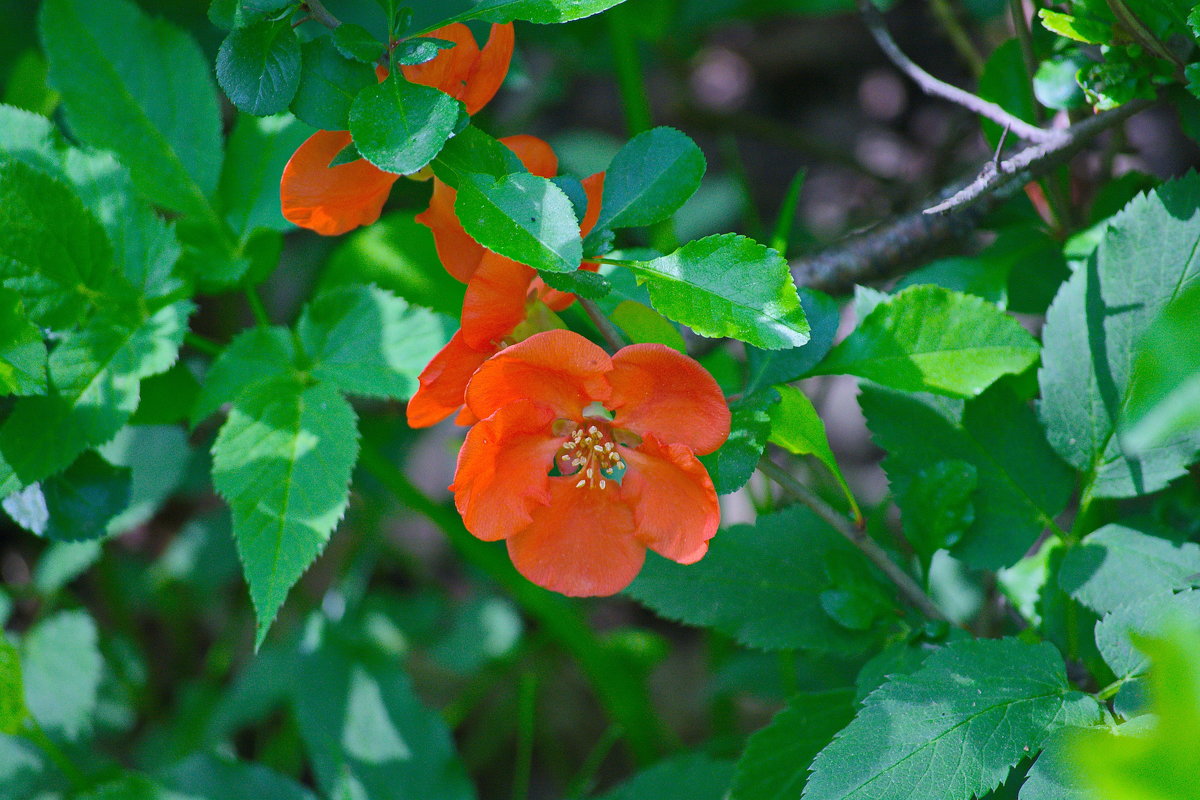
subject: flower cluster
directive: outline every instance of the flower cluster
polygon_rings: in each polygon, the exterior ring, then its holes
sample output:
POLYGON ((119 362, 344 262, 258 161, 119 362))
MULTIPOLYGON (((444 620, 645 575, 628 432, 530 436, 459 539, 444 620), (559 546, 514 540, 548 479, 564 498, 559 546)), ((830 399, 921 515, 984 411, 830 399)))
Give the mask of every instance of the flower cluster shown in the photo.
MULTIPOLYGON (((460 329, 426 367, 406 411, 410 426, 425 428, 457 413, 456 422, 471 426, 458 459, 452 490, 467 528, 481 540, 506 540, 514 566, 535 584, 569 595, 606 595, 622 590, 639 571, 648 548, 683 564, 702 558, 720 520, 714 485, 696 456, 715 451, 729 435, 730 413, 717 383, 695 360, 659 344, 634 344, 611 356, 587 339, 565 329, 557 315, 577 298, 546 286, 533 268, 487 250, 465 232, 454 211, 456 190, 434 177, 430 206, 415 219, 431 229, 440 261, 452 276, 466 285, 460 329)), ((331 236, 375 221, 397 177, 361 160, 328 166, 351 141, 349 132, 321 131, 299 147, 284 171, 280 194, 286 219, 331 236)), ((513 46, 512 25, 494 25, 487 45, 480 50, 466 26, 451 25, 430 34, 456 43, 425 64, 402 68, 406 79, 438 88, 458 98, 472 115, 493 97, 506 73, 513 46)), ((557 158, 547 142, 522 134, 501 139, 530 173, 547 179, 557 175, 557 158)), ((587 199, 580 235, 586 237, 599 217, 604 174, 582 180, 587 199)))

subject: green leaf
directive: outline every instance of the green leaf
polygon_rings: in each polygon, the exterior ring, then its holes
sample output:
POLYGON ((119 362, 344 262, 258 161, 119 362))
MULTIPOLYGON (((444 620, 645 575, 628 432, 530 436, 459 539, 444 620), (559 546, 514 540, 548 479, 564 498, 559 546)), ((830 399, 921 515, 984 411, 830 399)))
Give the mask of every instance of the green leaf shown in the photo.
POLYGON ((492 137, 472 124, 448 140, 431 165, 436 176, 453 188, 458 188, 460 182, 472 174, 486 175, 498 179, 513 173, 523 173, 527 171, 517 155, 500 141, 492 137))
POLYGON ((686 754, 667 759, 644 771, 612 790, 600 796, 595 800, 724 800, 735 770, 731 763, 715 760, 702 754, 686 754))
POLYGON ((601 211, 595 226, 596 230, 652 225, 666 219, 696 192, 706 169, 706 160, 700 148, 685 134, 673 128, 659 127, 638 134, 616 154, 605 174, 601 211))
MULTIPOLYGON (((592 300, 598 300, 607 296, 612 291, 612 283, 607 277, 598 273, 582 269, 568 273, 539 271, 539 275, 546 284, 552 288, 592 300)), ((643 313, 637 310, 631 311, 626 310, 627 322, 634 322, 633 317, 637 317, 636 322, 647 322, 643 313)), ((682 343, 677 329, 651 309, 640 304, 636 304, 650 314, 654 314, 658 319, 671 328, 682 343)), ((624 329, 623 325, 615 317, 614 310, 613 322, 624 329)), ((657 330, 662 333, 662 327, 658 326, 657 330)), ((643 339, 638 341, 652 341, 643 339)))
POLYGON ((1075 41, 1087 44, 1109 44, 1113 38, 1113 30, 1111 25, 1094 20, 1075 16, 1047 9, 1038 9, 1038 15, 1043 25, 1046 29, 1075 41))
POLYGON ((349 129, 355 143, 363 157, 379 168, 389 172, 407 174, 420 170, 436 156, 456 127, 461 104, 449 96, 431 87, 410 83, 395 73, 386 80, 362 89, 352 103, 349 115, 349 129))
POLYGON ((339 53, 330 36, 323 36, 303 44, 298 88, 290 108, 297 118, 314 127, 325 130, 345 130, 349 128, 350 111, 355 98, 361 90, 378 83, 373 70, 370 66, 346 58, 339 53))
POLYGON ((37 170, 52 175, 60 172, 68 149, 67 141, 47 117, 8 105, 0 104, 0 151, 11 155, 26 162, 37 170))
POLYGON ((47 388, 47 350, 40 330, 27 319, 20 295, 8 289, 0 288, 0 397, 13 394, 26 395, 44 393, 47 388))
POLYGON ((103 459, 114 466, 128 468, 131 472, 128 504, 107 526, 109 534, 116 534, 146 523, 160 510, 169 497, 184 486, 197 459, 197 452, 188 444, 186 430, 174 424, 154 425, 130 424, 123 427, 113 439, 98 449, 103 459))
POLYGON ((105 291, 112 284, 112 250, 102 227, 68 187, 24 163, 8 157, 0 157, 0 284, 19 293, 31 320, 42 327, 67 328, 74 324, 87 307, 90 298, 105 291), (63 236, 63 230, 70 230, 71 235, 63 236))
POLYGON ((973 497, 978 486, 978 472, 972 464, 954 458, 930 464, 917 470, 904 492, 895 499, 903 514, 905 536, 927 564, 937 550, 954 546, 975 521, 973 497))
POLYGON ((1099 614, 1109 612, 1123 605, 1158 592, 1182 589, 1200 580, 1200 545, 1188 542, 1178 543, 1156 535, 1170 532, 1157 529, 1152 523, 1114 524, 1106 525, 1085 538, 1082 543, 1070 549, 1063 558, 1058 575, 1059 586, 1073 598, 1099 614))
POLYGON ((839 467, 835 456, 828 442, 825 426, 808 397, 800 390, 790 386, 781 385, 776 387, 781 399, 779 404, 770 409, 770 434, 769 441, 796 455, 813 455, 827 467, 838 483, 856 517, 861 519, 861 513, 852 492, 839 467))
POLYGON ((1050 643, 1033 645, 1012 639, 955 642, 930 656, 915 673, 890 680, 867 697, 855 720, 815 759, 804 795, 807 800, 959 800, 982 795, 1000 784, 1015 764, 1039 747, 1053 730, 1065 724, 1099 721, 1100 708, 1096 701, 1070 688, 1061 657, 1050 643))
POLYGON ((832 554, 847 554, 858 558, 857 551, 811 512, 796 506, 773 514, 760 516, 755 526, 739 525, 722 531, 712 540, 708 554, 698 563, 686 566, 649 554, 645 566, 626 593, 664 617, 695 626, 713 627, 747 646, 767 650, 805 649, 819 651, 856 652, 872 640, 872 636, 847 630, 830 619, 820 606, 819 593, 831 585, 823 564, 832 554))
POLYGON ((343 23, 334 30, 331 37, 335 46, 340 53, 346 57, 369 65, 374 64, 387 50, 386 46, 360 25, 352 23, 343 23))
POLYGON ((297 678, 291 700, 300 734, 309 756, 318 786, 326 797, 385 797, 397 800, 473 800, 475 792, 455 751, 451 733, 439 714, 423 706, 414 693, 407 676, 390 661, 372 661, 356 654, 353 648, 327 632, 316 650, 301 657, 295 670, 297 678))
MULTIPOLYGON (((1022 50, 1021 43, 1014 37, 1002 42, 989 56, 978 82, 978 94, 982 99, 993 102, 1017 118, 1034 125, 1038 124, 1036 104, 1022 50)), ((981 117, 980 123, 989 147, 997 147, 1003 131, 1001 126, 991 120, 981 117)))
POLYGON ((19 651, 0 633, 0 734, 14 735, 21 729, 29 714, 25 704, 22 674, 19 651))
POLYGON ((1022 372, 1037 361, 1039 349, 1036 341, 1016 320, 977 297, 954 292, 930 285, 909 287, 881 303, 864 318, 854 332, 833 349, 827 358, 813 371, 818 374, 853 374, 892 388, 913 392, 925 391, 956 397, 976 396, 1003 375, 1022 372))
POLYGON ((693 241, 671 254, 653 260, 636 262, 631 268, 648 286, 653 306, 669 318, 688 326, 700 335, 712 338, 730 336, 764 349, 779 349, 803 345, 809 341, 809 330, 787 262, 775 251, 738 234, 720 234, 693 241))
POLYGON ((39 559, 33 574, 33 584, 39 594, 44 598, 52 598, 96 563, 102 555, 102 544, 98 539, 84 542, 55 542, 50 544, 39 559))
POLYGON ((349 481, 359 449, 355 414, 346 400, 328 383, 306 388, 288 378, 277 378, 252 384, 238 399, 213 444, 213 485, 232 507, 235 538, 258 621, 256 643, 260 647, 288 592, 323 549, 346 507, 349 481))
POLYGON ((82 140, 98 148, 112 150, 128 168, 139 191, 149 200, 176 211, 213 217, 208 197, 216 188, 221 162, 220 116, 208 62, 189 36, 162 20, 150 20, 129 0, 114 0, 100 4, 85 0, 48 0, 41 7, 39 26, 41 41, 50 61, 50 81, 62 94, 71 129, 82 140))
POLYGON ((311 128, 287 114, 261 118, 240 114, 228 142, 228 148, 220 182, 219 195, 226 220, 243 241, 252 232, 261 228, 284 232, 294 228, 282 215, 278 188, 282 171, 294 152, 312 132, 311 128))
POLYGON ((619 4, 625 0, 481 0, 469 10, 424 29, 420 34, 449 23, 478 19, 495 23, 502 23, 522 20, 542 24, 551 24, 567 22, 593 15, 619 4))
POLYGON ((1029 770, 1018 796, 1019 800, 1096 800, 1084 782, 1082 772, 1077 762, 1072 756, 1072 744, 1078 732, 1074 729, 1064 728, 1049 737, 1036 761, 1029 770))
POLYGON ((319 380, 327 381, 347 393, 379 398, 408 399, 418 387, 417 377, 432 358, 447 343, 444 327, 435 314, 427 310, 412 307, 401 299, 377 287, 349 286, 334 289, 320 296, 306 307, 297 325, 297 338, 311 364, 310 374, 319 380))
POLYGON ((289 106, 297 91, 301 64, 301 48, 297 35, 287 18, 275 21, 265 20, 233 30, 221 44, 216 61, 216 74, 218 82, 233 104, 241 110, 257 116, 264 116, 281 112, 289 106))
POLYGON ((785 708, 774 716, 770 723, 750 736, 736 769, 730 800, 793 800, 801 796, 808 776, 808 767, 816 756, 854 717, 854 689, 838 689, 824 692, 802 692, 792 697, 785 708))
POLYGON ((756 394, 745 397, 730 405, 731 415, 731 430, 727 441, 715 452, 700 457, 712 480, 718 494, 728 494, 736 491, 745 485, 756 470, 771 431, 770 408, 779 402, 779 395, 775 390, 768 388, 756 394))
POLYGON ((578 219, 566 194, 551 181, 528 173, 514 173, 495 179, 488 175, 472 174, 460 180, 455 205, 455 212, 467 233, 489 250, 539 270, 567 273, 579 269, 583 256, 578 219))
POLYGON ((1192 174, 1132 200, 1121 213, 1113 217, 1094 256, 1069 279, 1051 305, 1043 333, 1043 362, 1039 377, 1043 396, 1039 408, 1051 445, 1069 463, 1085 473, 1091 497, 1125 497, 1157 491, 1185 472, 1200 445, 1200 429, 1185 430, 1158 447, 1136 454, 1124 452, 1116 430, 1129 389, 1139 342, 1165 305, 1200 275, 1200 175, 1192 174))
POLYGON ((25 700, 30 713, 50 736, 77 742, 91 730, 92 718, 97 706, 98 689, 103 665, 97 645, 97 630, 91 618, 83 611, 67 611, 58 613, 41 621, 26 634, 21 644, 25 700))
POLYGON ((1200 340, 1200 284, 1186 290, 1167 305, 1156 319, 1151 322, 1140 341, 1132 372, 1127 402, 1123 408, 1120 426, 1125 432, 1122 439, 1123 448, 1132 453, 1145 453, 1187 433, 1200 429, 1200 354, 1192 344, 1200 340))
MULTIPOLYGON (((138 405, 140 379, 165 371, 175 363, 193 305, 185 300, 163 308, 139 325, 116 315, 99 315, 86 328, 67 334, 49 357, 49 376, 55 391, 50 395, 21 398, 0 428, 0 455, 23 485, 43 479, 69 465, 83 450, 106 442, 123 426, 138 405)), ((0 461, 0 486, 5 483, 4 464, 0 461)))
POLYGON ((406 38, 392 51, 392 59, 395 64, 406 65, 413 65, 425 63, 435 58, 441 51, 456 46, 454 42, 442 39, 427 37, 406 38))
POLYGON ((976 519, 951 551, 972 566, 993 570, 1015 564, 1045 528, 1055 528, 1054 519, 1065 507, 1074 486, 1074 474, 1054 456, 1030 407, 1002 383, 965 404, 939 398, 914 396, 864 385, 859 400, 876 444, 889 452, 883 463, 895 495, 904 496, 922 469, 941 461, 956 460, 973 465, 979 484, 972 498, 976 519))
POLYGON ((1200 591, 1192 589, 1174 595, 1168 590, 1142 597, 1107 614, 1095 626, 1096 644, 1105 662, 1112 670, 1117 680, 1126 681, 1141 675, 1149 668, 1149 660, 1139 645, 1146 637, 1160 635, 1173 620, 1195 620, 1200 618, 1200 591))
POLYGON ((746 347, 748 374, 745 393, 753 393, 765 386, 793 381, 805 375, 824 358, 832 347, 840 321, 840 310, 836 301, 821 292, 806 288, 800 288, 797 293, 810 329, 810 339, 805 345, 779 350, 764 350, 751 346, 746 347))
POLYGON ((296 353, 291 333, 285 327, 252 327, 239 334, 213 362, 203 380, 199 394, 190 417, 193 427, 220 408, 223 404, 234 401, 247 387, 263 381, 289 376, 294 373, 296 353))
POLYGON ((65 471, 46 480, 41 486, 49 516, 44 535, 53 540, 75 542, 100 538, 106 534, 109 521, 129 506, 131 470, 114 466, 94 452, 89 451, 84 453, 65 471))
POLYGON ((228 760, 211 755, 192 755, 156 776, 157 782, 172 792, 171 799, 186 797, 190 800, 317 800, 312 792, 291 780, 261 765, 228 760))

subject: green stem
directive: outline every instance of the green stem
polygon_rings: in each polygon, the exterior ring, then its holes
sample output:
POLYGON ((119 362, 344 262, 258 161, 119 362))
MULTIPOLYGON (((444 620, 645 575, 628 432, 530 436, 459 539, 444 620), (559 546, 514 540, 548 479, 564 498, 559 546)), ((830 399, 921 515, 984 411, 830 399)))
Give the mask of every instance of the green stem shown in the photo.
POLYGON ((982 74, 985 62, 983 58, 975 47, 966 31, 961 24, 955 11, 948 0, 931 0, 931 7, 936 19, 960 57, 976 77, 982 74))
POLYGON ((225 349, 218 343, 189 330, 185 334, 185 343, 189 345, 193 348, 208 355, 217 356, 225 349))
POLYGON ((650 129, 653 125, 650 102, 646 89, 636 41, 626 16, 628 8, 620 6, 608 10, 606 17, 618 86, 628 132, 632 136, 650 129))
POLYGON ((258 326, 263 327, 269 327, 271 323, 265 307, 255 287, 250 287, 245 290, 245 294, 249 306, 258 326))
POLYGON ((614 353, 624 347, 625 343, 620 333, 614 324, 604 314, 595 301, 584 298, 579 298, 579 302, 589 319, 602 335, 607 345, 614 353))
POLYGON ((536 675, 530 672, 521 676, 518 692, 517 749, 515 760, 513 786, 513 800, 524 800, 528 797, 531 773, 536 706, 536 675))
POLYGON ((425 516, 446 534, 451 544, 466 561, 486 573, 514 599, 580 666, 594 688, 602 706, 613 723, 621 726, 631 753, 641 765, 651 763, 669 749, 673 741, 652 707, 645 685, 619 656, 601 644, 574 604, 529 582, 514 569, 502 549, 471 536, 454 508, 434 501, 412 484, 404 473, 372 447, 364 445, 360 458, 360 466, 411 509, 425 516))
POLYGON ((63 774, 68 780, 73 788, 77 790, 86 788, 89 784, 88 778, 76 767, 62 750, 45 732, 38 722, 31 717, 27 719, 27 727, 21 732, 25 737, 39 747, 63 774))

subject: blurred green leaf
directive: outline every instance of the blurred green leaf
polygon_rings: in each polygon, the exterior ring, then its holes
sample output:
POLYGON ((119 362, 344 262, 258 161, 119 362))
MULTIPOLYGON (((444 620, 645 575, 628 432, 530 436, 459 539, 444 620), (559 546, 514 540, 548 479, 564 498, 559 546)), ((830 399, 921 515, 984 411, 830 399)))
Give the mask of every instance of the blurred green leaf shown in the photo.
POLYGON ((488 22, 501 23, 522 20, 542 24, 562 23, 597 14, 625 0, 480 0, 470 9, 427 28, 419 33, 427 32, 433 28, 453 22, 462 22, 473 19, 480 19, 488 22))
POLYGON ((19 651, 0 634, 0 733, 8 735, 16 734, 22 727, 29 714, 25 704, 24 691, 19 651))
MULTIPOLYGON (((1035 106, 1035 100, 1020 44, 1016 38, 1010 38, 994 49, 988 58, 978 84, 978 93, 981 98, 993 102, 1023 121, 1036 125, 1038 121, 1035 106)), ((1001 126, 990 120, 980 117, 980 124, 989 145, 994 148, 998 145, 1002 130, 1001 126)))
POLYGON ((343 23, 334 30, 331 36, 334 45, 342 55, 368 65, 372 65, 387 52, 387 47, 362 26, 352 23, 343 23))
POLYGON ((0 397, 7 395, 29 395, 45 392, 47 388, 47 350, 40 330, 27 319, 20 296, 14 291, 0 287, 0 397))
POLYGON ((855 517, 862 518, 856 501, 837 463, 836 457, 829 444, 824 424, 808 397, 800 390, 790 386, 775 386, 781 397, 780 403, 769 410, 770 418, 770 441, 795 455, 813 455, 827 467, 844 493, 855 517))
POLYGON ((1086 99, 1077 79, 1077 75, 1084 62, 1083 56, 1049 58, 1040 64, 1034 77, 1033 89, 1035 96, 1041 104, 1048 108, 1058 110, 1068 110, 1078 108, 1085 104, 1086 99))
POLYGON ((778 350, 764 350, 748 345, 746 349, 746 361, 748 374, 745 392, 750 394, 765 386, 793 381, 805 375, 824 358, 832 347, 840 321, 840 310, 837 302, 824 293, 806 288, 800 288, 797 293, 810 329, 810 340, 802 346, 778 350))
POLYGON ((392 173, 405 174, 416 172, 433 160, 455 129, 462 104, 436 89, 408 82, 394 73, 381 83, 373 84, 359 91, 351 105, 349 116, 349 129, 359 151, 365 159, 381 169, 392 173))
POLYGON ((671 254, 655 259, 635 262, 631 267, 641 282, 647 283, 653 306, 668 318, 692 328, 697 334, 713 338, 729 336, 764 349, 781 349, 806 344, 809 339, 809 330, 787 262, 776 252, 738 234, 721 234, 690 242, 671 254))
POLYGON ((258 116, 270 115, 286 110, 296 93, 300 78, 301 56, 300 43, 295 30, 286 18, 275 21, 263 20, 244 27, 234 29, 221 44, 216 61, 216 74, 218 82, 233 104, 242 111, 258 116))
POLYGON ((228 148, 220 182, 219 194, 226 221, 243 240, 255 229, 264 228, 283 232, 292 229, 292 224, 282 217, 278 187, 283 169, 294 152, 313 131, 288 113, 262 118, 239 114, 228 142, 228 148))
POLYGON ((214 756, 195 754, 155 776, 157 782, 170 791, 170 800, 279 800, 317 800, 314 794, 294 781, 260 765, 228 760, 214 756))
MULTIPOLYGON (((648 306, 632 300, 622 300, 611 313, 611 320, 636 343, 659 343, 686 354, 686 343, 676 325, 648 306)), ((593 274, 582 270, 571 275, 593 274)))
POLYGON ((290 108, 297 118, 314 127, 325 130, 348 130, 351 108, 356 96, 364 89, 377 83, 373 68, 340 55, 330 36, 322 36, 303 44, 298 88, 290 108))
POLYGON ((1096 20, 1076 16, 1048 9, 1038 9, 1038 15, 1045 28, 1064 37, 1086 44, 1107 44, 1113 41, 1113 31, 1112 26, 1096 20))
POLYGON ((21 642, 22 664, 26 705, 42 729, 50 736, 71 741, 79 741, 91 731, 103 665, 97 642, 98 638, 96 627, 92 619, 83 611, 64 611, 44 619, 28 631, 21 642))
POLYGON ((1119 681, 1127 681, 1143 674, 1149 667, 1149 660, 1139 645, 1146 637, 1162 635, 1169 624, 1181 619, 1200 620, 1200 591, 1191 589, 1175 594, 1166 589, 1159 589, 1158 593, 1140 597, 1106 614, 1095 626, 1095 642, 1104 660, 1119 681))
POLYGON ((489 250, 540 270, 565 273, 574 272, 580 267, 583 255, 578 220, 568 196, 550 180, 527 173, 513 173, 497 179, 481 174, 473 174, 460 180, 455 205, 455 212, 467 233, 489 250))
POLYGON ((41 485, 49 515, 44 535, 48 538, 69 543, 99 538, 106 534, 109 521, 129 505, 131 470, 112 465, 92 451, 86 451, 63 473, 52 476, 41 485))
POLYGON ((1200 338, 1200 285, 1196 285, 1175 296, 1149 325, 1140 340, 1132 371, 1127 400, 1121 410, 1122 444, 1129 453, 1144 454, 1182 435, 1200 431, 1200 353, 1194 345, 1200 338))
POLYGON ((728 762, 715 760, 707 756, 698 754, 686 754, 669 758, 644 771, 612 790, 600 796, 595 800, 724 800, 734 773, 734 766, 728 762))
POLYGON ((1188 542, 1178 543, 1154 534, 1167 532, 1147 523, 1113 523, 1105 526, 1090 534, 1079 544, 1069 550, 1063 558, 1058 574, 1058 585, 1073 598, 1094 611, 1102 614, 1157 592, 1182 589, 1197 582, 1200 571, 1200 545, 1188 542))
POLYGON ((31 47, 20 54, 12 66, 0 100, 5 104, 48 117, 53 113, 60 100, 60 94, 48 85, 48 63, 45 58, 36 48, 31 47))
POLYGON ((1019 800, 1097 800, 1084 783, 1081 769, 1077 761, 1072 757, 1071 745, 1078 730, 1071 728, 1064 728, 1054 733, 1047 739, 1037 760, 1029 770, 1018 796, 1019 800))

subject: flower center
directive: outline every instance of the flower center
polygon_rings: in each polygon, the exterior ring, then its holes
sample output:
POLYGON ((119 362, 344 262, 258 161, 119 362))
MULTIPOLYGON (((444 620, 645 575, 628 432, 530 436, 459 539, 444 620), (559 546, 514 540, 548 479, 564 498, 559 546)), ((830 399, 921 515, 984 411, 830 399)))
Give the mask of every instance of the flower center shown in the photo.
POLYGON ((608 485, 620 482, 626 468, 626 464, 619 453, 609 426, 601 422, 600 424, 589 424, 585 427, 574 427, 573 431, 556 454, 555 464, 562 476, 576 479, 575 488, 593 488, 606 489, 608 485))

